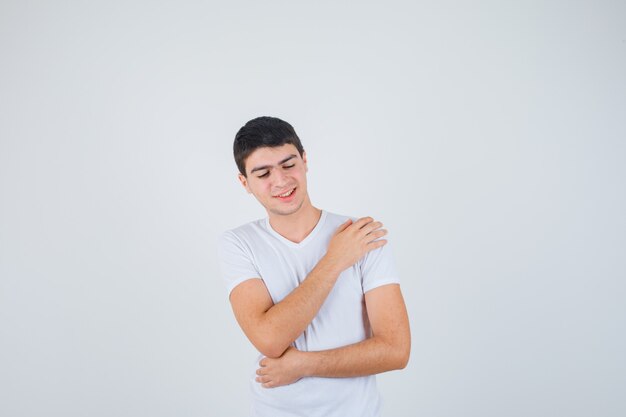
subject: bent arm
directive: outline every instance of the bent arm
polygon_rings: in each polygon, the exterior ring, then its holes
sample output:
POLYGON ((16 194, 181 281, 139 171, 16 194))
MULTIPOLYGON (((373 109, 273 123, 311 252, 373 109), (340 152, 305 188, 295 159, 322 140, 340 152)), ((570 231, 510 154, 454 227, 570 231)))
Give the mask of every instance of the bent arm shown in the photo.
POLYGON ((263 355, 272 358, 280 357, 294 340, 303 332, 318 312, 329 293, 332 289, 340 273, 328 259, 323 258, 308 275, 304 281, 280 302, 274 305, 265 285, 261 279, 254 279, 246 281, 236 287, 231 293, 230 299, 236 319, 248 338, 263 355))
POLYGON ((384 239, 376 240, 386 234, 386 230, 379 228, 383 225, 370 217, 365 217, 353 223, 349 220, 340 226, 331 240, 327 252, 298 287, 278 303, 274 304, 268 291, 261 279, 246 280, 231 291, 230 300, 237 321, 248 338, 261 353, 270 358, 279 358, 295 340, 301 335, 320 309, 342 271, 356 262, 365 254, 386 244, 384 239))
POLYGON ((268 388, 288 384, 306 376, 329 377, 353 377, 370 375, 404 368, 408 362, 411 342, 408 316, 399 285, 391 284, 373 289, 365 294, 366 307, 373 333, 371 337, 361 342, 334 349, 314 352, 302 352, 292 348, 287 351, 278 359, 266 358, 260 362, 257 380, 268 388))

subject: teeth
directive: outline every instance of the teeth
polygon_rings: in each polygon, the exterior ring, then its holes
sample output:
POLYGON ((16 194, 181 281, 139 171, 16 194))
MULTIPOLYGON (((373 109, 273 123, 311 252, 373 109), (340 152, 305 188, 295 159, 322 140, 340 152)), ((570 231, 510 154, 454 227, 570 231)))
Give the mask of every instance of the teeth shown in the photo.
POLYGON ((283 194, 278 195, 278 197, 286 197, 292 194, 292 193, 295 189, 295 188, 283 194))

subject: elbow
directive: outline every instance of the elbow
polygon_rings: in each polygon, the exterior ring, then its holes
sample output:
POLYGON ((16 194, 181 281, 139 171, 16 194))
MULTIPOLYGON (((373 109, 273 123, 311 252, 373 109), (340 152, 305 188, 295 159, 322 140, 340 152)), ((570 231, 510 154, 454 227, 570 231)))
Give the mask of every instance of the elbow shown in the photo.
POLYGON ((261 348, 257 348, 261 354, 268 358, 272 359, 276 359, 281 357, 285 351, 287 349, 281 349, 280 347, 270 346, 266 346, 268 347, 261 348))
POLYGON ((408 364, 410 357, 410 349, 411 351, 410 341, 397 346, 399 347, 396 350, 397 354, 395 360, 395 369, 400 370, 405 368, 408 364))
POLYGON ((402 353, 398 358, 397 363, 397 367, 396 369, 400 370, 405 368, 408 364, 410 357, 410 351, 405 352, 407 353, 402 353))
POLYGON ((410 356, 410 342, 408 343, 397 340, 394 342, 384 342, 386 346, 386 362, 385 371, 389 371, 405 369, 408 364, 410 356))
POLYGON ((266 340, 261 340, 254 344, 258 351, 263 355, 268 358, 272 358, 273 359, 281 357, 287 349, 289 345, 284 346, 271 338, 264 339, 266 340))
POLYGON ((287 339, 284 334, 284 333, 273 327, 266 324, 268 323, 259 322, 254 327, 253 331, 248 334, 248 338, 259 352, 265 357, 274 359, 282 356, 284 352, 288 349, 292 341, 287 339))

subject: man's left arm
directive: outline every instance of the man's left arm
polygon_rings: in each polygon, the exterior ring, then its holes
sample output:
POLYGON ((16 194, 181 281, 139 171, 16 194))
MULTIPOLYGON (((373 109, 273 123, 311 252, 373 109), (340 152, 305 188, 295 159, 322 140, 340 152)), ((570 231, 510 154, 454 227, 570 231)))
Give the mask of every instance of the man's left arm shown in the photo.
POLYGON ((303 352, 291 347, 278 359, 265 358, 260 361, 261 366, 257 371, 257 381, 267 388, 271 388, 289 384, 307 376, 328 377, 353 377, 370 375, 392 370, 404 368, 408 362, 411 342, 408 316, 399 284, 388 284, 373 289, 365 293, 365 302, 368 316, 372 330, 372 336, 364 341, 334 349, 312 352, 303 352))

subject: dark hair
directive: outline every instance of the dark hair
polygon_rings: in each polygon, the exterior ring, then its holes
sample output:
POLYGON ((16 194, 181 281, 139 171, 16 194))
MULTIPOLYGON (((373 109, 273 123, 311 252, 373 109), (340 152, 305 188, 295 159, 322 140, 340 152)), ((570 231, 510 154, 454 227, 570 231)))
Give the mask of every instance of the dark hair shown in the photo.
POLYGON ((291 144, 295 146, 302 158, 304 150, 299 138, 294 129, 290 124, 280 119, 273 117, 263 116, 248 121, 244 126, 240 128, 235 137, 233 148, 235 161, 239 170, 242 175, 247 176, 245 169, 245 161, 249 155, 253 153, 256 149, 263 147, 277 147, 287 144, 291 144))

